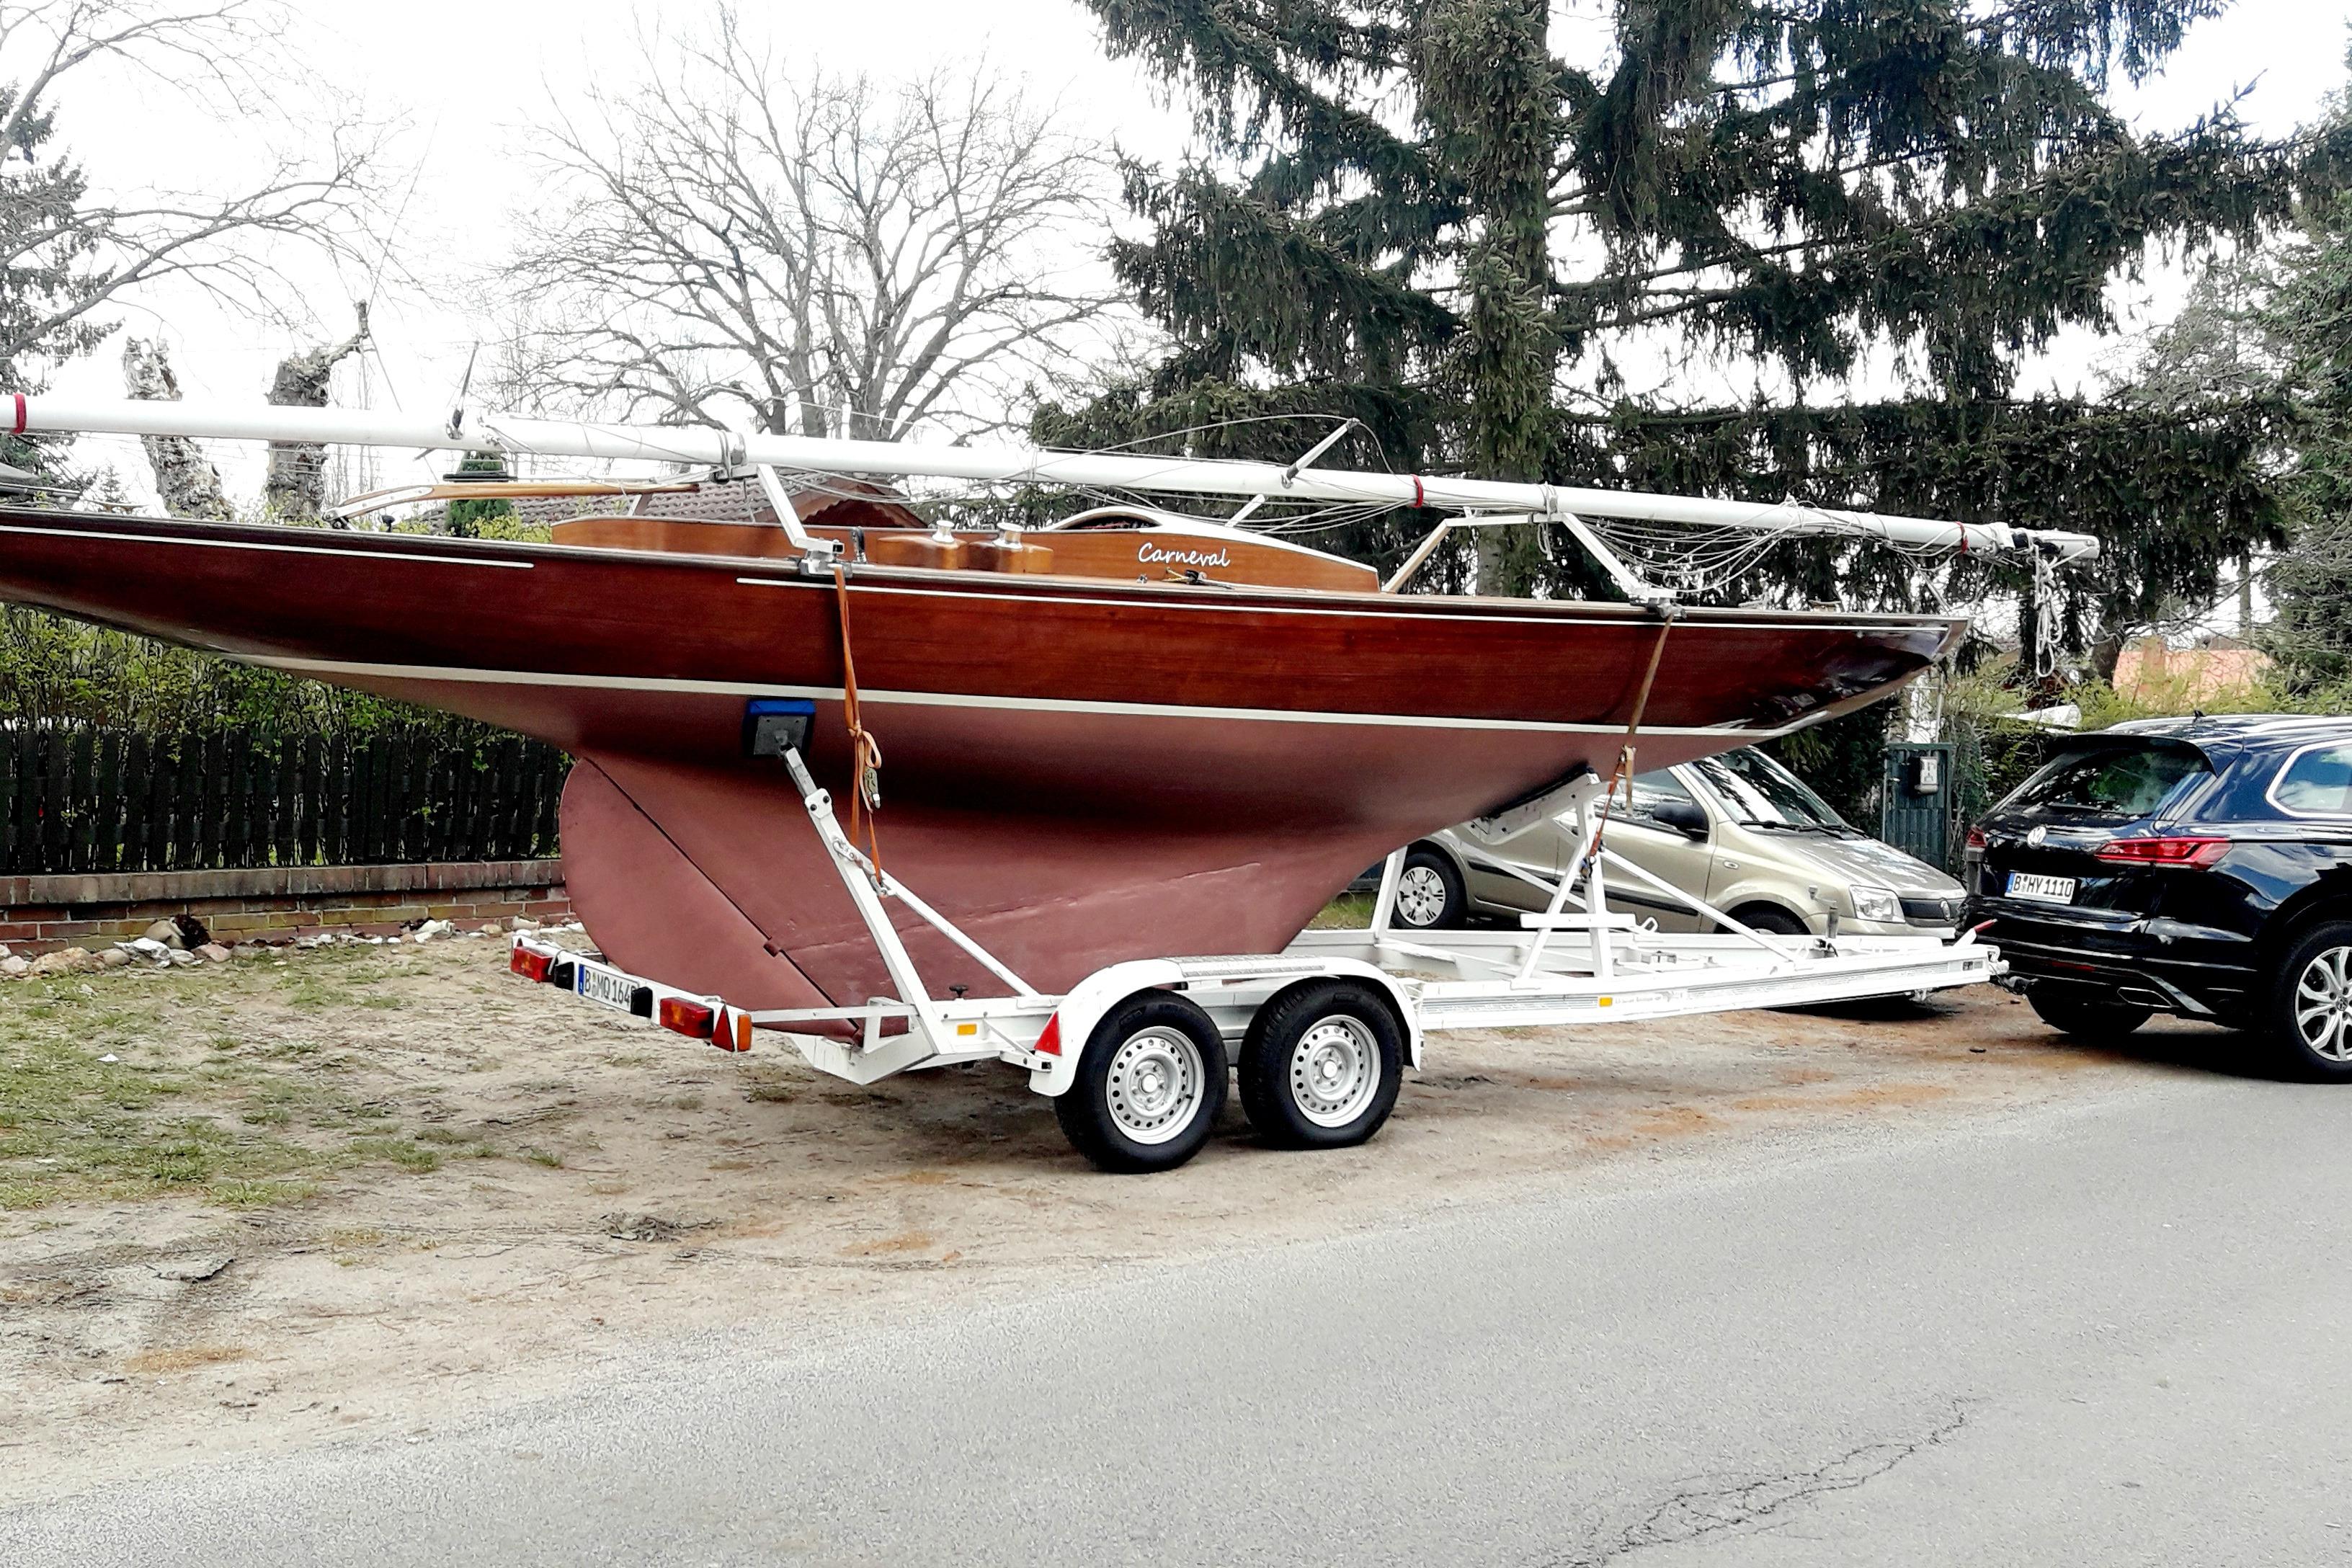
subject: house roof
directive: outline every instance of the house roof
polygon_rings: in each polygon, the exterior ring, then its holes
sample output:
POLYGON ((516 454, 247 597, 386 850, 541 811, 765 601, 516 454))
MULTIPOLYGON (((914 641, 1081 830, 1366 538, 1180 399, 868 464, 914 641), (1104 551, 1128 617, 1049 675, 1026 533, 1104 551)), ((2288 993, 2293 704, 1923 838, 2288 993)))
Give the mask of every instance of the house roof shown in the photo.
MULTIPOLYGON (((634 508, 610 495, 520 499, 514 503, 519 516, 531 522, 551 523, 577 517, 626 511, 636 516, 722 522, 774 524, 777 520, 756 478, 703 481, 690 489, 646 493, 634 497, 634 508)), ((799 521, 866 528, 919 528, 928 526, 891 487, 835 476, 797 475, 780 478, 799 521)))

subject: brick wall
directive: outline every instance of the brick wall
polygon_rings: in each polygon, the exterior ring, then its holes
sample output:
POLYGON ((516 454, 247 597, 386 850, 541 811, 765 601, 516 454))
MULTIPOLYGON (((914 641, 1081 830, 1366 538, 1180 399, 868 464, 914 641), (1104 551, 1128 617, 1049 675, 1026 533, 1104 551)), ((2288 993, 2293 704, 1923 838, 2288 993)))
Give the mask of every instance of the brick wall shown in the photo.
POLYGON ((99 948, 143 933, 156 920, 193 916, 224 944, 255 941, 281 942, 322 932, 387 935, 430 918, 468 927, 522 915, 542 921, 570 918, 560 858, 495 862, 266 868, 149 873, 0 877, 0 943, 27 957, 70 944, 99 948))

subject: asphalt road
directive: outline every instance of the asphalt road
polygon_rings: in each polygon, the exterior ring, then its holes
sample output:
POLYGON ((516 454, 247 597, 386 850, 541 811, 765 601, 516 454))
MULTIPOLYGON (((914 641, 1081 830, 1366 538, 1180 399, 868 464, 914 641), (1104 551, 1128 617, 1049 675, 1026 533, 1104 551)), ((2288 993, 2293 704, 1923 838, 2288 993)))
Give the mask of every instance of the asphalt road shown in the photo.
POLYGON ((1622 1170, 1608 1185, 1349 1238, 1155 1271, 877 1335, 837 1331, 794 1350, 698 1344, 662 1369, 422 1441, 349 1447, 188 1472, 0 1516, 0 1564, 54 1564, 1008 1563, 1879 1564, 2316 1563, 2352 1561, 2352 1093, 2150 1068, 2086 1102, 1981 1120, 1934 1138, 1846 1134, 1622 1170))

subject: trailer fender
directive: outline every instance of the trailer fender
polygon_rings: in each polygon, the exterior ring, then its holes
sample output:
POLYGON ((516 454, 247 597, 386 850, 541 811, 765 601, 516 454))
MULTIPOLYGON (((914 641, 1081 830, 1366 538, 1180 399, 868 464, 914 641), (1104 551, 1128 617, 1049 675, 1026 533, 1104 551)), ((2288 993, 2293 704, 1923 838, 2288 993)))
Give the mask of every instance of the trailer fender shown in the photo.
POLYGON ((1114 1006, 1139 992, 1180 985, 1185 977, 1181 967, 1170 959, 1148 959, 1117 963, 1086 976, 1065 995, 1036 1046, 1042 1064, 1033 1068, 1030 1087, 1042 1096, 1059 1097, 1072 1087, 1080 1058, 1095 1027, 1114 1006))
POLYGON ((1364 982, 1386 997, 1404 1041, 1407 1067, 1418 1071, 1423 1064, 1423 1037, 1419 1013, 1404 985, 1393 975, 1374 965, 1358 960, 1332 958, 1324 973, 1302 979, 1268 997, 1259 1011, 1271 1006, 1299 987, 1328 979, 1351 979, 1364 982))

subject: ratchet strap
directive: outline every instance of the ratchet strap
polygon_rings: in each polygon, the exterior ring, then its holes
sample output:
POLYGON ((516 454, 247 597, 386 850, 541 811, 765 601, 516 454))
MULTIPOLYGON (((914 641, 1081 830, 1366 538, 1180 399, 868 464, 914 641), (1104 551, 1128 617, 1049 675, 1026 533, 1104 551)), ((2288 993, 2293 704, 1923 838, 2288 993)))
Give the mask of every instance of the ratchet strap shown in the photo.
POLYGON ((1612 804, 1620 786, 1629 791, 1633 772, 1638 733, 1662 660, 1664 649, 1678 612, 1678 606, 1668 605, 1661 608, 1662 623, 1637 694, 1615 769, 1602 799, 1595 829, 1580 861, 1578 877, 1588 878, 1600 853, 1612 804))
POLYGON ((881 862, 876 822, 880 804, 879 772, 882 757, 877 740, 862 724, 854 662, 845 570, 836 562, 835 574, 844 667, 844 714, 851 742, 852 761, 849 837, 855 843, 863 819, 869 858, 878 873, 881 862))

